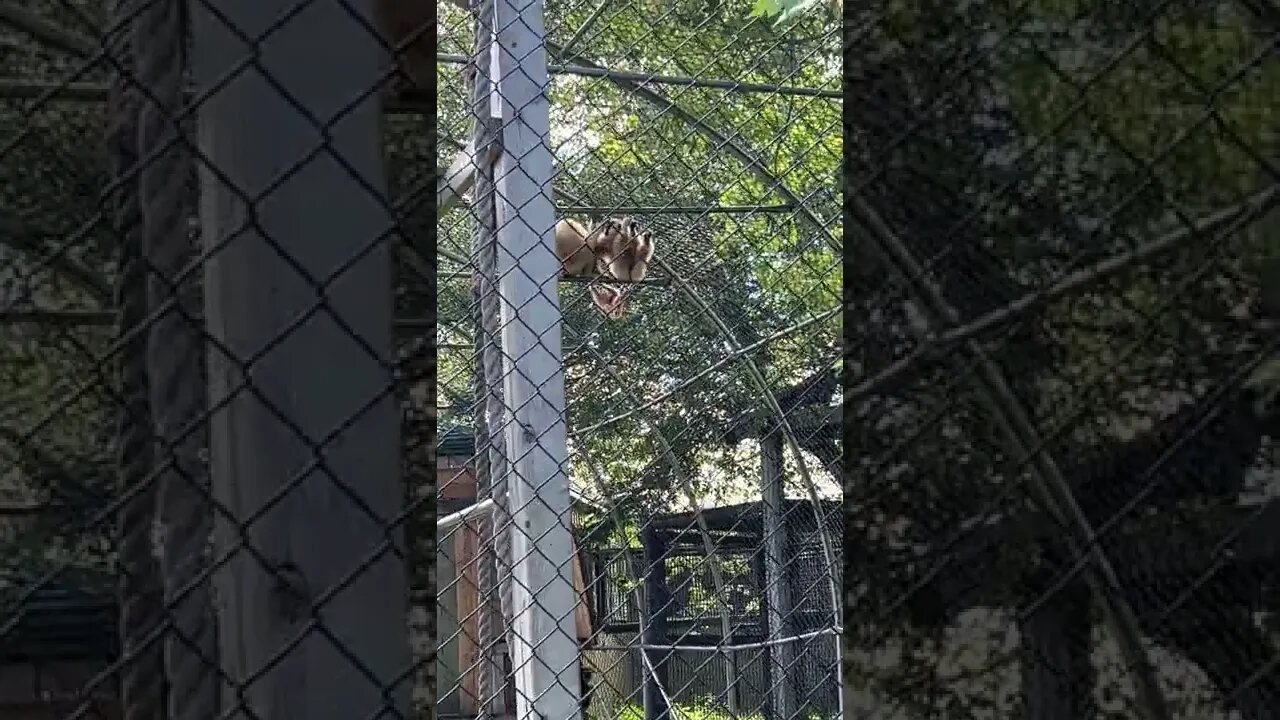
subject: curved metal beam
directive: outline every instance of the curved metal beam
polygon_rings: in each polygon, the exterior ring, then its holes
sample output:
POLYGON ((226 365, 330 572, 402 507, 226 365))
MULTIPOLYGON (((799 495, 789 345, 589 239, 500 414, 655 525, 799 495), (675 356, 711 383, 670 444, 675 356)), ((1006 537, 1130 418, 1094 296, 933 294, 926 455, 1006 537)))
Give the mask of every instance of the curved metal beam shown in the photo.
MULTIPOLYGON (((839 589, 835 580, 835 557, 829 531, 821 511, 821 501, 817 493, 816 485, 810 475, 795 432, 759 366, 749 354, 743 352, 740 356, 753 382, 761 393, 768 410, 776 417, 787 444, 796 459, 796 465, 813 509, 820 542, 828 572, 828 583, 832 608, 833 627, 842 627, 841 612, 843 608, 839 589)), ((660 257, 655 257, 654 262, 672 278, 690 300, 714 325, 731 347, 731 352, 740 353, 741 346, 725 322, 688 283, 684 278, 677 273, 660 257)), ((842 667, 837 663, 837 686, 843 695, 842 667)), ((837 655, 839 654, 839 637, 836 637, 837 655)), ((843 696, 838 704, 843 706, 843 696)))
MULTIPOLYGON (((762 161, 699 117, 658 93, 646 87, 639 81, 612 76, 607 76, 608 81, 652 104, 666 109, 718 146, 724 148, 742 162, 756 177, 764 182, 767 189, 775 191, 796 208, 805 219, 828 240, 830 247, 838 252, 843 250, 824 223, 806 204, 800 196, 790 189, 766 167, 762 161)), ((586 67, 604 69, 597 64, 574 54, 564 57, 563 48, 553 41, 546 40, 546 49, 551 54, 565 60, 572 59, 586 67)))

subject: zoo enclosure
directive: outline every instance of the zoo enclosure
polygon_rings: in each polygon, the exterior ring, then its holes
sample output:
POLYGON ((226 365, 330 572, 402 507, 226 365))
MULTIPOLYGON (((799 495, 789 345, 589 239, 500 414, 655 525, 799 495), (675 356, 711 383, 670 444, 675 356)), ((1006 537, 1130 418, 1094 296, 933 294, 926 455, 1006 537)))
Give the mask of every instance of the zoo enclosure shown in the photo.
POLYGON ((701 511, 715 545, 723 574, 722 587, 707 569, 692 512, 652 516, 639 549, 602 548, 597 553, 595 616, 601 619, 597 664, 608 668, 606 690, 622 697, 644 694, 656 695, 666 687, 676 699, 712 697, 745 714, 772 714, 784 701, 792 715, 828 717, 840 714, 834 646, 819 641, 780 645, 785 655, 775 650, 777 638, 816 639, 828 630, 832 613, 823 585, 829 580, 818 532, 841 536, 838 502, 825 502, 817 514, 806 500, 787 500, 778 507, 786 544, 778 549, 780 570, 770 567, 769 529, 764 522, 770 511, 762 501, 701 511), (724 635, 714 599, 721 593, 730 610, 730 635, 724 635), (630 647, 624 657, 613 656, 640 634, 641 647, 630 647), (640 584, 643 604, 628 590, 632 583, 640 584), (826 530, 815 527, 814 516, 823 516, 826 530), (726 687, 726 670, 734 678, 726 687))
MULTIPOLYGON (((592 310, 581 280, 561 278, 558 295, 564 320, 560 330, 564 357, 569 449, 567 470, 592 509, 561 519, 579 538, 613 532, 624 545, 634 544, 670 502, 697 510, 685 521, 701 544, 688 558, 723 596, 725 562, 737 560, 708 526, 708 494, 696 454, 745 445, 758 448, 729 481, 771 510, 766 578, 757 590, 787 597, 781 564, 786 532, 779 529, 783 491, 813 499, 819 474, 832 494, 838 463, 835 345, 839 233, 835 188, 835 29, 827 23, 803 53, 765 26, 709 13, 660 52, 625 57, 649 44, 661 46, 653 27, 680 21, 680 11, 627 4, 548 5, 547 35, 570 35, 545 43, 551 65, 549 146, 554 157, 556 215, 592 219, 629 214, 655 233, 658 250, 648 279, 628 286, 629 317, 610 324, 592 310), (732 81, 697 76, 718 70, 714 57, 743 43, 747 33, 763 55, 736 64, 732 81), (775 112, 759 151, 738 128, 746 109, 775 112), (641 442, 623 450, 629 469, 609 465, 617 443, 633 435, 641 442), (783 362, 767 362, 768 348, 792 343, 783 362), (721 393, 719 380, 734 380, 750 390, 721 393), (771 49, 778 58, 796 52, 780 69, 767 65, 771 49), (816 88, 786 84, 793 77, 815 81, 816 88), (618 69, 628 59, 646 72, 618 69), (712 39, 699 46, 692 41, 699 31, 712 39), (784 472, 782 444, 792 462, 784 472), (811 339, 817 350, 798 348, 811 339)), ((578 602, 597 608, 580 674, 562 665, 561 683, 577 674, 588 715, 665 717, 702 706, 701 712, 790 717, 799 701, 784 679, 795 673, 774 646, 827 647, 825 690, 839 695, 834 635, 839 629, 833 533, 825 521, 809 539, 824 555, 818 591, 829 596, 822 624, 811 633, 788 634, 783 626, 793 611, 780 601, 766 629, 766 663, 779 666, 775 688, 740 703, 731 666, 721 662, 738 652, 729 609, 713 603, 694 612, 723 630, 699 647, 684 630, 666 634, 642 622, 627 636, 606 632, 620 608, 600 606, 595 596, 611 581, 639 582, 659 571, 645 563, 623 578, 599 572, 617 550, 595 548, 596 568, 578 602), (682 642, 704 666, 702 687, 668 682, 667 663, 627 649, 682 642), (621 676, 638 672, 644 683, 627 683, 621 676)), ((493 283, 485 242, 505 221, 493 218, 479 169, 470 206, 442 185, 438 222, 441 251, 441 392, 455 399, 441 424, 472 427, 478 442, 507 424, 512 403, 492 396, 503 375, 492 368, 512 360, 509 348, 482 359, 499 335, 521 320, 484 307, 493 283)), ((484 153, 488 98, 487 29, 468 14, 448 9, 440 25, 441 92, 442 139, 458 168, 484 153), (460 70, 474 51, 481 61, 460 70)), ((500 571, 487 569, 481 557, 476 592, 459 571, 455 607, 470 609, 469 595, 498 587, 498 600, 481 604, 478 642, 462 637, 470 618, 442 616, 441 652, 479 645, 474 657, 457 652, 459 700, 491 698, 495 715, 505 693, 492 688, 504 682, 498 626, 504 615, 500 571)), ((442 499, 476 475, 477 498, 503 495, 497 485, 512 445, 496 441, 479 450, 470 468, 440 485, 442 499)), ((511 273, 545 282, 548 269, 526 263, 537 247, 511 273)), ((491 528, 496 564, 504 563, 499 533, 491 528)), ((455 543, 460 527, 443 529, 441 543, 455 543)), ((840 704, 829 699, 819 711, 835 715, 840 704)), ((830 506, 809 503, 810 516, 830 506)), ((494 78, 500 95, 506 74, 494 78)))
MULTIPOLYGON (((55 377, 13 373, 6 388, 6 472, 22 524, 5 588, 3 637, 12 639, 29 627, 42 591, 64 583, 95 598, 118 594, 119 641, 69 693, 66 716, 92 717, 104 692, 129 717, 155 717, 166 703, 171 717, 204 717, 220 700, 256 706, 285 691, 301 661, 365 678, 361 694, 338 682, 302 695, 308 716, 358 717, 385 704, 398 706, 411 685, 420 702, 434 702, 424 643, 435 637, 433 488, 434 349, 449 350, 453 338, 432 338, 436 272, 418 243, 389 243, 392 215, 410 240, 424 236, 421 159, 433 157, 429 134, 404 132, 422 98, 391 102, 389 165, 394 205, 379 201, 382 178, 367 144, 385 75, 374 68, 368 24, 343 3, 262 3, 233 17, 197 1, 196 87, 184 94, 183 14, 175 1, 106 9, 52 2, 29 9, 4 6, 5 28, 17 28, 8 76, 3 156, 14 233, 6 235, 5 347, 20 369, 56 362, 55 377), (380 615, 381 632, 351 633, 353 598, 363 592, 393 599, 401 562, 408 562, 413 609, 380 615), (363 61, 300 70, 302 27, 313 39, 319 26, 363 61), (387 464, 348 465, 354 448, 384 463, 399 456, 412 486, 404 500, 387 493, 396 474, 387 464), (229 602, 212 613, 209 580, 241 585, 263 602, 229 602), (406 428, 402 448, 368 449, 395 436, 386 407, 394 397, 406 428), (395 319, 378 291, 392 286, 376 270, 395 248, 395 319), (107 153, 93 154, 80 131, 96 137, 109 99, 107 153), (342 549, 291 535, 344 527, 342 549), (164 530, 161 568, 154 567, 150 515, 158 512, 164 530), (237 641, 253 648, 247 667, 218 652, 237 641), (413 658, 396 648, 400 621, 412 624, 413 658), (220 134, 229 124, 277 122, 259 133, 220 134), (331 385, 332 377, 363 378, 343 398, 331 385), (212 525, 219 528, 212 557, 204 553, 212 525), (245 441, 252 450, 242 456, 226 450, 245 441), (34 186, 18 169, 52 181, 34 186), (261 496, 236 495, 237 480, 261 496), (169 692, 153 680, 163 665, 169 692), (357 488, 341 481, 350 475, 366 478, 357 488), (258 141, 237 152, 230 140, 258 141), (190 134, 193 119, 207 135, 190 134)), ((769 323, 700 308, 704 330, 690 347, 729 349, 715 365, 696 355, 680 375, 695 384, 781 340, 815 341, 828 352, 775 369, 780 376, 806 369, 831 398, 834 377, 834 253, 831 222, 814 222, 816 207, 835 218, 834 183, 821 174, 805 181, 819 189, 806 207, 776 203, 756 209, 792 244, 770 253, 820 246, 810 307, 769 307, 769 323), (798 212, 822 233, 796 237, 789 214, 798 212)), ((666 283, 724 276, 708 233, 682 223, 665 229, 700 253, 672 253, 666 283)), ((834 111, 822 111, 817 134, 774 158, 819 150, 831 172, 834 111)), ((834 463, 829 412, 817 412, 820 438, 803 437, 834 463)), ((683 457, 701 438, 672 433, 665 452, 683 457)), ((831 103, 835 90, 793 92, 777 87, 774 95, 831 103)), ((767 420, 745 415, 736 431, 744 436, 771 432, 767 420)), ((721 203, 693 213, 698 220, 743 207, 721 203)), ((761 89, 728 81, 708 84, 718 93, 761 89)), ((708 132, 708 118, 681 119, 708 132)), ((723 173, 730 160, 698 169, 723 173)), ((665 461, 679 475, 686 460, 665 461)), ((652 89, 635 92, 656 103, 652 89)))

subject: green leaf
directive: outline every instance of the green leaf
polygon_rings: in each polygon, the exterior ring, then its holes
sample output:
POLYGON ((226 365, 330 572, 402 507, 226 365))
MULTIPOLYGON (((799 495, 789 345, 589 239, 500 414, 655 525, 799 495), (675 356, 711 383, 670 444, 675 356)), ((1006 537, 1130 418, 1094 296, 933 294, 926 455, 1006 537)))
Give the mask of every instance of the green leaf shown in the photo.
POLYGON ((778 14, 783 11, 782 5, 780 4, 780 0, 755 0, 751 14, 754 17, 770 17, 778 14))

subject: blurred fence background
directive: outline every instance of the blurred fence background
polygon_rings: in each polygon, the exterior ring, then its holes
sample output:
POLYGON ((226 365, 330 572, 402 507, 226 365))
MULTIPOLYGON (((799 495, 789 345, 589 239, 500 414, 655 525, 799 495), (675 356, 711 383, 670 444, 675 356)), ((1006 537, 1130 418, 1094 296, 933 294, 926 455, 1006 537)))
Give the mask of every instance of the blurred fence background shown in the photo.
POLYGON ((5 545, 0 551, 0 716, 22 718, 404 717, 412 693, 426 700, 435 593, 430 584, 432 502, 405 495, 403 477, 430 486, 431 405, 430 304, 394 308, 414 288, 429 301, 434 274, 415 243, 391 242, 406 193, 389 203, 380 134, 383 112, 417 115, 418 146, 429 146, 428 99, 386 101, 391 56, 375 29, 372 2, 207 2, 7 2, 0 10, 0 225, 0 493, 5 545))
MULTIPOLYGON (((49 3, 0 3, 0 527, 0 712, 25 717, 160 717, 165 668, 172 717, 209 717, 204 701, 235 683, 255 702, 285 688, 303 658, 361 690, 334 705, 318 692, 311 707, 363 718, 406 690, 444 715, 498 714, 535 701, 527 688, 559 678, 592 717, 1082 718, 1271 718, 1280 702, 1274 479, 1278 238, 1275 109, 1280 10, 1267 1, 869 3, 849 8, 842 30, 823 6, 776 27, 746 4, 548 2, 544 11, 549 143, 555 209, 512 213, 501 172, 437 215, 425 198, 429 179, 473 139, 475 13, 448 3, 438 7, 435 138, 423 92, 398 94, 382 113, 382 166, 368 144, 384 78, 373 63, 335 61, 239 87, 197 117, 262 123, 263 132, 205 136, 210 153, 193 159, 164 144, 182 102, 173 75, 183 20, 173 4, 49 3), (493 295, 550 288, 554 265, 544 257, 514 263, 486 243, 526 242, 558 216, 593 220, 629 215, 654 233, 658 254, 646 281, 626 286, 627 315, 608 321, 593 308, 585 282, 561 281, 556 304, 534 292, 540 322, 562 308, 561 344, 534 362, 508 344, 540 337, 527 311, 492 304, 493 295), (564 439, 535 435, 536 456, 512 452, 510 388, 542 394, 528 367, 563 361, 564 439), (509 596, 536 597, 527 570, 556 568, 558 603, 537 608, 572 635, 573 662, 552 668, 529 660, 509 596), (198 257, 179 290, 203 291, 206 318, 193 324, 186 294, 141 279, 157 269, 172 281, 193 241, 239 230, 285 238, 226 259, 198 257), (219 573, 260 581, 210 614, 205 577, 219 573), (542 493, 503 495, 548 458, 564 469, 542 493), (280 200, 236 217, 235 177, 280 200), (521 511, 560 534, 530 536, 505 521, 521 511), (400 451, 391 412, 371 418, 357 406, 395 396, 400 451), (146 512, 155 503, 164 519, 156 568, 146 512), (255 664, 202 651, 246 641, 255 664), (843 274, 841 200, 856 233, 843 274), (335 147, 364 159, 353 167, 320 159, 335 147), (341 338, 374 339, 371 363, 341 338), (351 263, 370 273, 358 286, 338 281, 351 263), (306 522, 260 509, 280 499, 306 522), (839 387, 837 333, 844 331, 845 384, 839 387), (209 554, 202 539, 213 524, 225 529, 209 554), (314 167, 291 184, 290 157, 314 167), (408 243, 385 241, 392 214, 408 243), (206 448, 181 436, 208 424, 206 448), (394 261, 394 278, 377 277, 378 257, 394 261), (130 128, 129 102, 152 108, 130 128), (220 395, 241 414, 219 422, 220 395), (111 76, 135 79, 132 101, 111 76), (395 458, 406 489, 393 498, 395 458), (310 344, 271 342, 301 332, 310 344), (844 608, 828 599, 845 582, 844 608)), ((238 10, 254 32, 230 39, 203 3, 205 85, 287 66, 269 53, 237 67, 254 45, 306 52, 301 34, 325 26, 359 49, 369 29, 339 3, 317 1, 238 10)), ((497 87, 529 87, 541 54, 509 53, 497 87)))
MULTIPOLYGON (((0 423, 5 499, 0 624, 0 712, 7 717, 206 718, 228 713, 345 718, 396 714, 411 691, 415 715, 499 715, 580 696, 587 717, 837 715, 838 554, 837 289, 840 285, 838 25, 826 7, 784 31, 745 7, 561 3, 544 7, 545 46, 538 38, 537 6, 439 4, 434 58, 425 17, 397 17, 409 79, 376 62, 365 4, 324 0, 237 5, 169 0, 117 4, 54 1, 0 6, 3 325, 0 423), (472 105, 478 17, 492 18, 500 36, 547 52, 550 139, 520 150, 521 128, 508 122, 491 179, 482 160, 471 193, 427 205, 428 184, 473 137, 472 105), (625 288, 628 314, 611 322, 590 308, 586 284, 565 280, 553 304, 554 261, 503 254, 546 233, 553 216, 592 222, 625 214, 653 233, 659 251, 647 280, 625 288), (530 419, 512 395, 539 396, 555 410, 556 383, 564 383, 567 425, 533 437, 534 453, 500 453, 526 440, 508 426, 530 419), (575 636, 530 641, 531 612, 575 636), (555 170, 555 215, 518 200, 542 198, 555 170)), ((496 65, 498 104, 536 128, 541 55, 505 52, 496 65)), ((433 6, 373 3, 414 14, 433 6)))
POLYGON ((1279 697, 1274 447, 1277 254, 1275 93, 1279 79, 1277 6, 1268 2, 1031 2, 872 3, 851 5, 845 28, 847 203, 853 241, 847 245, 847 326, 845 537, 847 715, 871 718, 1264 718, 1274 716, 1279 697))

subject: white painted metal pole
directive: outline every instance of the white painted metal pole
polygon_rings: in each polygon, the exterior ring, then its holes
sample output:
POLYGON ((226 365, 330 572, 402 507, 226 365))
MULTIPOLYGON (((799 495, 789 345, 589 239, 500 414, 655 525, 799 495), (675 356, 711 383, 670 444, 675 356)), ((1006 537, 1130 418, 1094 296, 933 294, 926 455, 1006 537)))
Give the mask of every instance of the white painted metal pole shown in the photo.
POLYGON ((557 294, 559 268, 553 245, 552 157, 549 145, 548 81, 541 0, 495 0, 493 78, 497 86, 493 104, 502 119, 502 148, 496 169, 498 240, 498 288, 502 303, 501 343, 504 357, 504 396, 512 417, 505 430, 511 473, 507 482, 510 516, 512 624, 511 659, 516 688, 516 716, 522 720, 575 720, 580 717, 580 662, 574 611, 576 597, 571 578, 570 496, 567 473, 564 380, 561 353, 562 317, 557 294))

